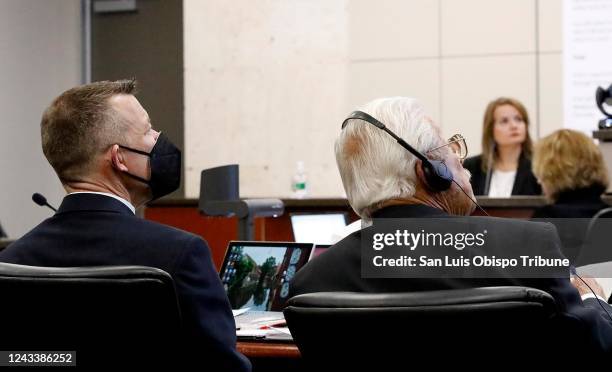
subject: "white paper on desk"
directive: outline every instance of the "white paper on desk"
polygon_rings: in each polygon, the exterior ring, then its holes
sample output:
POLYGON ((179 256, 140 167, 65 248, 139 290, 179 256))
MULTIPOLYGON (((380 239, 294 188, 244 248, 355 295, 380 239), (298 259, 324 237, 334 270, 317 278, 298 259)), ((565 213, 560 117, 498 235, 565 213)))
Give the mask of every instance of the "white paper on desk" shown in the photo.
POLYGON ((251 329, 241 329, 236 331, 236 336, 239 337, 264 337, 268 334, 269 330, 251 329))
POLYGON ((604 292, 606 301, 612 294, 612 278, 607 277, 605 278, 596 278, 596 279, 601 286, 604 292))
POLYGON ((236 330, 236 337, 259 337, 263 338, 270 337, 274 336, 279 337, 279 335, 288 335, 290 338, 292 335, 287 327, 272 327, 274 328, 264 329, 251 328, 236 330))
POLYGON ((289 327, 272 327, 273 328, 269 329, 270 332, 283 333, 281 334, 291 335, 291 333, 288 328, 289 327))
POLYGON ((576 270, 579 275, 593 277, 599 283, 603 290, 605 295, 606 301, 612 293, 612 260, 607 262, 598 263, 577 267, 576 266, 576 270))
POLYGON ((262 327, 267 326, 273 326, 282 327, 286 325, 284 318, 280 318, 270 317, 261 319, 257 319, 253 321, 241 321, 239 316, 236 319, 236 325, 237 329, 247 330, 248 329, 254 329, 258 330, 262 327))
POLYGON ((245 313, 248 311, 249 311, 250 308, 242 308, 244 309, 240 309, 232 310, 233 316, 236 317, 245 313))
POLYGON ((284 317, 284 316, 270 316, 266 317, 263 317, 255 319, 248 323, 257 326, 273 325, 275 324, 282 323, 286 324, 284 317))

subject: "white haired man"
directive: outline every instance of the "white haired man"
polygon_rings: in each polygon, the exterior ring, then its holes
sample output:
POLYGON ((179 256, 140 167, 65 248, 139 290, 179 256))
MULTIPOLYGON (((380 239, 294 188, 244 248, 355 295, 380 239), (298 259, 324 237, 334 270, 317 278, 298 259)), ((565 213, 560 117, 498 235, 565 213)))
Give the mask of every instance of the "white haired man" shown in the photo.
MULTIPOLYGON (((460 136, 447 143, 442 139, 440 129, 425 113, 422 107, 413 99, 397 97, 374 100, 360 109, 381 122, 401 139, 431 160, 441 162, 452 175, 452 182, 442 189, 432 184, 424 163, 378 125, 359 119, 351 119, 346 122, 335 143, 336 160, 350 205, 365 220, 380 218, 430 218, 471 215, 475 204, 468 171, 463 168, 461 161, 467 154, 467 147, 460 136)), ((612 350, 612 322, 604 310, 612 311, 608 303, 600 303, 580 281, 570 282, 569 278, 525 279, 502 277, 486 279, 427 278, 409 279, 362 278, 361 273, 361 242, 365 235, 362 230, 349 235, 302 268, 291 282, 290 296, 315 292, 356 292, 379 293, 438 290, 470 287, 515 285, 539 288, 553 295, 563 319, 579 319, 582 334, 589 350, 608 351, 612 350)), ((555 228, 550 224, 485 217, 469 217, 473 224, 497 234, 499 244, 488 254, 499 255, 517 248, 515 243, 529 241, 531 247, 562 257, 559 248, 559 240, 555 228)), ((597 289, 596 282, 587 278, 597 289)))

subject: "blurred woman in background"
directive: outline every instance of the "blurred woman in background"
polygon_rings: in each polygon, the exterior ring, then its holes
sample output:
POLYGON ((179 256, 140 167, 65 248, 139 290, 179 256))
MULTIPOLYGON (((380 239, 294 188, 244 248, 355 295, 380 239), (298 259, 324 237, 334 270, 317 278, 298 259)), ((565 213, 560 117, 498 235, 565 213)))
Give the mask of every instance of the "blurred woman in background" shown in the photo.
POLYGON ((483 153, 465 160, 464 167, 472 173, 471 183, 475 195, 484 195, 492 197, 509 197, 513 195, 541 195, 541 189, 531 169, 532 142, 528 131, 529 119, 525 106, 515 99, 502 97, 490 102, 487 107, 484 115, 482 145, 483 153))
POLYGON ((607 172, 600 149, 596 146, 591 138, 578 131, 563 129, 555 132, 539 141, 535 147, 533 161, 533 171, 541 185, 546 198, 551 204, 543 207, 535 211, 533 218, 552 218, 551 222, 556 226, 562 245, 562 250, 565 256, 570 259, 573 265, 578 265, 590 256, 595 257, 605 253, 610 249, 601 249, 600 242, 594 245, 588 245, 585 249, 585 241, 590 220, 598 211, 608 207, 601 198, 609 183, 607 172))
POLYGON ((535 211, 534 218, 589 218, 608 205, 602 201, 601 197, 607 188, 609 183, 608 175, 601 151, 591 138, 580 132, 563 128, 540 140, 536 145, 533 160, 533 171, 542 187, 544 193, 550 204, 535 211))

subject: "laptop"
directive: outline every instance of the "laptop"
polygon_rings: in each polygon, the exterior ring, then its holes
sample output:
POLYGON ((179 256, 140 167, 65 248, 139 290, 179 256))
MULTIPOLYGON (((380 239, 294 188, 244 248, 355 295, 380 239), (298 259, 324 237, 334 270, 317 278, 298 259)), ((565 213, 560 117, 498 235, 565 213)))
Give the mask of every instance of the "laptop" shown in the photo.
POLYGON ((265 326, 284 322, 282 311, 288 298, 289 284, 295 273, 307 263, 313 252, 313 243, 234 241, 230 241, 220 272, 220 277, 229 299, 235 316, 236 325, 238 329, 257 329, 258 325, 265 326))
POLYGON ((292 214, 290 215, 295 242, 308 242, 318 244, 333 244, 337 239, 336 235, 346 227, 347 223, 347 214, 342 212, 336 213, 306 214, 292 214))

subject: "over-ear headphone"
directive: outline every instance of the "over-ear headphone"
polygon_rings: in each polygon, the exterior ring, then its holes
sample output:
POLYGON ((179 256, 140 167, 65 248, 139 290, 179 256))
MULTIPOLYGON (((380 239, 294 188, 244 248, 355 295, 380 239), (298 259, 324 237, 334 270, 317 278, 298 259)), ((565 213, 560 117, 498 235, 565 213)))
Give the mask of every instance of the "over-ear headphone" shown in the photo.
POLYGON ((360 111, 354 111, 342 122, 342 129, 344 129, 349 120, 356 119, 365 121, 388 133, 391 136, 404 148, 410 152, 422 162, 422 168, 428 188, 429 187, 434 191, 444 191, 449 189, 453 181, 453 175, 447 167, 445 163, 441 161, 428 159, 425 155, 415 149, 389 129, 381 122, 367 113, 360 111))

